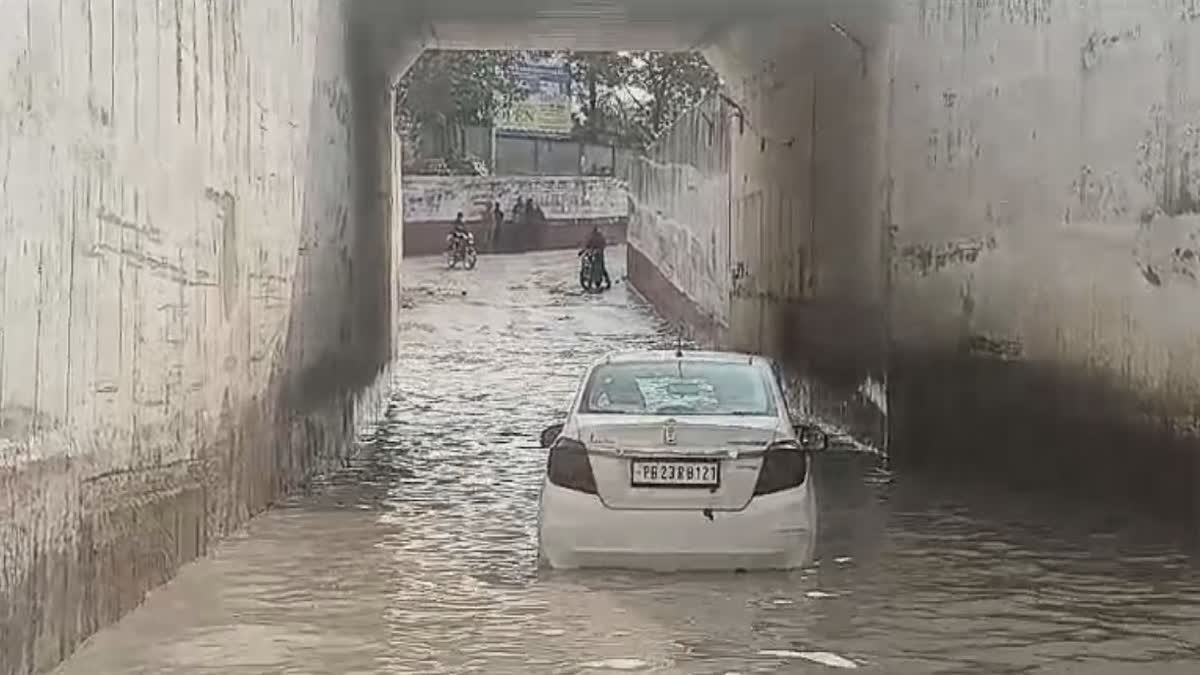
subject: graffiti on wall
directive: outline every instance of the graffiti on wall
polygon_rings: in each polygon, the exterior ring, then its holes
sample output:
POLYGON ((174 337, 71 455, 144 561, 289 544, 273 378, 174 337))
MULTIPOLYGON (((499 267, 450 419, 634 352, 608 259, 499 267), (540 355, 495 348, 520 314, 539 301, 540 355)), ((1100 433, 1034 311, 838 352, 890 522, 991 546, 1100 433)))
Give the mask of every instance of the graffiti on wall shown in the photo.
POLYGON ((404 218, 406 222, 451 222, 459 211, 469 220, 478 220, 498 201, 506 214, 511 212, 516 201, 533 199, 549 220, 623 218, 629 215, 629 194, 624 182, 613 178, 573 177, 498 178, 462 176, 458 177, 409 177, 404 180, 404 218))

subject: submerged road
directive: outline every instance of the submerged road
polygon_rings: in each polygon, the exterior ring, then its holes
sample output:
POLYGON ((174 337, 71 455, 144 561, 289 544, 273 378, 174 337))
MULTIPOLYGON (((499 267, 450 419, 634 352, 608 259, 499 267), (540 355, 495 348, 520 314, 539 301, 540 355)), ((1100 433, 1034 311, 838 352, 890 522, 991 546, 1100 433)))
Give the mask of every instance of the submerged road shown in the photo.
MULTIPOLYGON (((587 361, 611 349, 668 345, 663 325, 621 284, 601 297, 582 296, 574 282, 576 258, 569 252, 483 258, 476 272, 446 272, 433 260, 405 261, 407 300, 402 332, 403 352, 386 421, 363 438, 363 456, 344 472, 318 479, 311 490, 254 521, 204 560, 190 566, 122 622, 97 636, 59 670, 63 675, 220 673, 233 675, 346 673, 487 674, 639 672, 681 674, 816 673, 848 668, 885 673, 1200 673, 1200 577, 1186 556, 1145 525, 1013 494, 931 485, 882 471, 866 454, 826 455, 817 467, 823 521, 817 566, 795 573, 672 575, 603 572, 539 573, 534 569, 536 501, 545 456, 535 440, 543 426, 558 419, 587 361)), ((621 273, 620 252, 612 252, 614 279, 621 273)))

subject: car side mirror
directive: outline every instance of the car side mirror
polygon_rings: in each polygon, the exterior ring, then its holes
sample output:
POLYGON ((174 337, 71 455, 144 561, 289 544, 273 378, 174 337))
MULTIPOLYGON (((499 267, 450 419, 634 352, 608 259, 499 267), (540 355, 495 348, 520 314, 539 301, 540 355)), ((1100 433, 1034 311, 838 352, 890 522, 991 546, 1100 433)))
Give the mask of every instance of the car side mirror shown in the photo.
POLYGON ((560 435, 565 425, 558 423, 545 428, 541 433, 540 438, 540 444, 543 449, 546 449, 550 448, 560 435))
POLYGON ((796 423, 794 428, 798 442, 802 449, 811 452, 819 452, 827 449, 829 442, 828 435, 818 428, 810 424, 796 423))

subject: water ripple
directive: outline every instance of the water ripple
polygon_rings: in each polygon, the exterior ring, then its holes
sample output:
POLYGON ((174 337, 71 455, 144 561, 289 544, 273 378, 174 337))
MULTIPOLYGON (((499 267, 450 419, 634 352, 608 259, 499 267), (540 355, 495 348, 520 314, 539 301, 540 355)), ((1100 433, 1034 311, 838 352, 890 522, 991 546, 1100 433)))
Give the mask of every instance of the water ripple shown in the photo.
POLYGON ((1190 560, 1136 524, 1097 528, 1086 516, 1016 495, 926 484, 889 473, 868 456, 829 456, 816 466, 822 508, 821 559, 812 569, 770 575, 535 572, 536 499, 545 456, 536 441, 540 428, 560 418, 587 362, 608 350, 672 345, 665 326, 621 286, 603 297, 582 296, 572 285, 575 257, 570 254, 485 257, 476 273, 446 272, 427 262, 407 263, 400 336, 404 354, 384 423, 364 436, 363 459, 257 521, 208 560, 192 566, 125 621, 100 635, 62 670, 67 673, 489 673, 804 673, 856 668, 888 673, 1197 672, 1200 667, 1200 586, 1190 560))

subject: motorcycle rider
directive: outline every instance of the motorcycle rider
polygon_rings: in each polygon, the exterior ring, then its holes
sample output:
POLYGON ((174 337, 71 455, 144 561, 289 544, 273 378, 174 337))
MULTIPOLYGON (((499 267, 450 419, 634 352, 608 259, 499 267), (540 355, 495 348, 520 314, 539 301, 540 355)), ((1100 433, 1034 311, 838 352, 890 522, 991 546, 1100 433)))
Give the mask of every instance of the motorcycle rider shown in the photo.
POLYGON ((453 249, 458 244, 466 241, 468 237, 469 233, 464 221, 464 214, 459 212, 454 223, 452 231, 448 238, 449 249, 453 249))
POLYGON ((600 231, 598 226, 594 226, 584 245, 583 250, 579 253, 580 257, 590 252, 595 253, 595 264, 598 264, 603 278, 606 290, 612 288, 611 280, 607 271, 605 256, 605 250, 607 243, 606 239, 600 231))

